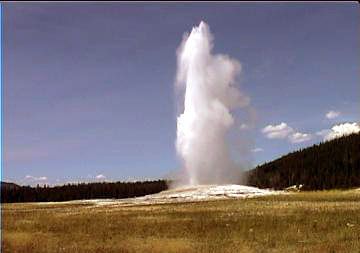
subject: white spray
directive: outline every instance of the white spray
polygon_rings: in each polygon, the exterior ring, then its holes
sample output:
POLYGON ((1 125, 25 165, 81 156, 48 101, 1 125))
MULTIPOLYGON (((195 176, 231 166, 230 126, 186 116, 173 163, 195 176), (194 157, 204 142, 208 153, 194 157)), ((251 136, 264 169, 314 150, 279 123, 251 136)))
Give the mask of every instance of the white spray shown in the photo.
POLYGON ((177 132, 176 149, 178 154, 184 163, 185 171, 185 183, 190 185, 209 184, 238 183, 240 173, 239 166, 232 161, 228 142, 228 132, 234 124, 234 118, 230 111, 238 107, 243 107, 249 105, 249 98, 241 93, 239 89, 234 86, 236 76, 240 73, 241 67, 240 63, 226 55, 212 54, 213 38, 206 23, 201 22, 199 26, 193 28, 190 34, 185 36, 177 52, 178 62, 176 89, 182 88, 185 90, 184 99, 184 111, 177 119, 177 132))

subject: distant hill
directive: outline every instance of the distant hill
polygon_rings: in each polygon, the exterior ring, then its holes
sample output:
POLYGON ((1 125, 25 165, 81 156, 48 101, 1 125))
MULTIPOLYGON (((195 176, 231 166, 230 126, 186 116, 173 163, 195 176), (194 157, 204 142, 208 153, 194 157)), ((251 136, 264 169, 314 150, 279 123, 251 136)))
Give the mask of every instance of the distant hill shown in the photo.
POLYGON ((69 184, 61 186, 55 186, 51 187, 47 186, 40 187, 20 186, 13 183, 9 183, 1 182, 1 203, 22 202, 32 202, 63 201, 83 199, 112 198, 123 198, 143 196, 145 195, 157 193, 168 188, 167 184, 168 182, 164 180, 158 180, 154 181, 121 182, 112 182, 69 184))
POLYGON ((6 190, 10 189, 10 190, 14 189, 18 189, 22 187, 14 183, 2 182, 1 183, 1 190, 6 190))
POLYGON ((248 185, 255 186, 262 188, 267 188, 282 189, 290 186, 303 184, 305 190, 312 190, 335 189, 358 187, 360 186, 360 134, 353 134, 322 143, 294 152, 288 154, 280 158, 256 167, 255 169, 251 170, 247 173, 248 185))

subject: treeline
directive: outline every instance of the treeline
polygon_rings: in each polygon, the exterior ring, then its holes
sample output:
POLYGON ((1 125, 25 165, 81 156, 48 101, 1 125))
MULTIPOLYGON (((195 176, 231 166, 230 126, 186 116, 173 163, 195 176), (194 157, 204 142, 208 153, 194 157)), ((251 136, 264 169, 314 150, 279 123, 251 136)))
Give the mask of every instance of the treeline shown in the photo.
POLYGON ((167 181, 163 180, 158 180, 156 181, 121 182, 84 183, 76 184, 68 184, 61 186, 56 186, 52 187, 46 186, 40 186, 34 187, 26 186, 22 186, 6 183, 1 184, 1 203, 26 202, 35 202, 58 201, 63 201, 87 199, 108 198, 125 198, 142 196, 159 192, 167 189, 167 181))
POLYGON ((356 187, 360 187, 360 134, 353 134, 351 135, 342 137, 291 153, 271 162, 259 166, 247 173, 249 185, 256 186, 262 188, 267 188, 282 189, 294 185, 304 185, 303 189, 307 190, 340 189, 356 187))

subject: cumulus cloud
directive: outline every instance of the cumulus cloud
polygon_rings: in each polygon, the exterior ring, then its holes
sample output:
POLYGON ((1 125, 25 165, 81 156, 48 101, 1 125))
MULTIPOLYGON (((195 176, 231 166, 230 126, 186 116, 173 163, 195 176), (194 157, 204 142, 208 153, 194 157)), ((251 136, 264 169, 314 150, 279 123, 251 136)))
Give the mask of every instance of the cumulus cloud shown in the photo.
POLYGON ((46 176, 34 177, 36 176, 26 175, 25 178, 26 180, 35 182, 39 181, 40 182, 47 181, 48 178, 46 176))
POLYGON ((289 134, 293 132, 293 129, 283 122, 278 125, 269 125, 262 129, 261 131, 267 138, 272 139, 282 139, 287 138, 289 134))
POLYGON ((252 149, 252 152, 257 153, 257 152, 261 152, 264 150, 261 148, 256 148, 252 149))
POLYGON ((315 133, 318 134, 316 135, 324 136, 330 133, 332 131, 329 129, 323 129, 315 133))
POLYGON ((325 118, 332 119, 333 119, 339 116, 340 116, 341 113, 338 111, 334 111, 330 110, 332 111, 327 112, 325 116, 327 117, 325 118))
POLYGON ((324 129, 320 131, 317 132, 317 135, 323 136, 325 142, 326 141, 330 140, 344 136, 349 135, 353 133, 359 133, 360 131, 360 124, 355 122, 351 123, 346 123, 335 125, 330 129, 324 129))
POLYGON ((100 174, 96 176, 96 179, 99 180, 105 180, 106 178, 107 177, 102 174, 100 174))
POLYGON ((289 138, 290 142, 295 143, 299 143, 311 140, 312 136, 311 134, 296 132, 294 133, 290 135, 289 134, 289 138))
POLYGON ((250 128, 250 126, 244 123, 242 124, 241 124, 239 128, 241 129, 239 130, 246 130, 250 128))
POLYGON ((288 140, 292 143, 299 143, 307 141, 311 139, 312 135, 311 134, 303 133, 296 131, 291 127, 289 126, 284 122, 281 123, 277 125, 269 125, 262 129, 261 131, 267 138, 272 139, 283 139, 288 138, 288 140))

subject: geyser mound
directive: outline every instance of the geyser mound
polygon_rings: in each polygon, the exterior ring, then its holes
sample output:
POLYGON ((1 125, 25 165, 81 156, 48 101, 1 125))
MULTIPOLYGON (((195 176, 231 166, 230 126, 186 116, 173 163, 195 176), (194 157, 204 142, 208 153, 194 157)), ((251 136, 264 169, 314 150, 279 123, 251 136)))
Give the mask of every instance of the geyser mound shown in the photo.
POLYGON ((235 121, 231 110, 249 105, 249 98, 241 93, 239 89, 234 86, 236 76, 241 72, 241 64, 236 60, 226 55, 212 53, 213 45, 213 37, 206 23, 201 22, 199 26, 193 28, 190 34, 185 36, 177 52, 178 64, 177 73, 176 88, 184 90, 183 112, 177 117, 177 134, 176 147, 177 153, 183 162, 184 172, 183 184, 189 185, 210 184, 239 183, 241 174, 240 165, 235 163, 231 158, 228 141, 228 134, 235 121))
MULTIPOLYGON (((108 199, 86 200, 80 201, 81 203, 101 205, 123 206, 144 205, 158 204, 175 203, 181 203, 216 200, 237 199, 250 198, 278 194, 287 194, 283 191, 277 191, 266 189, 261 189, 254 187, 239 185, 207 185, 189 186, 185 186, 174 189, 163 191, 159 193, 149 195, 141 197, 122 199, 108 199)), ((72 201, 75 202, 80 202, 78 201, 72 201)))

